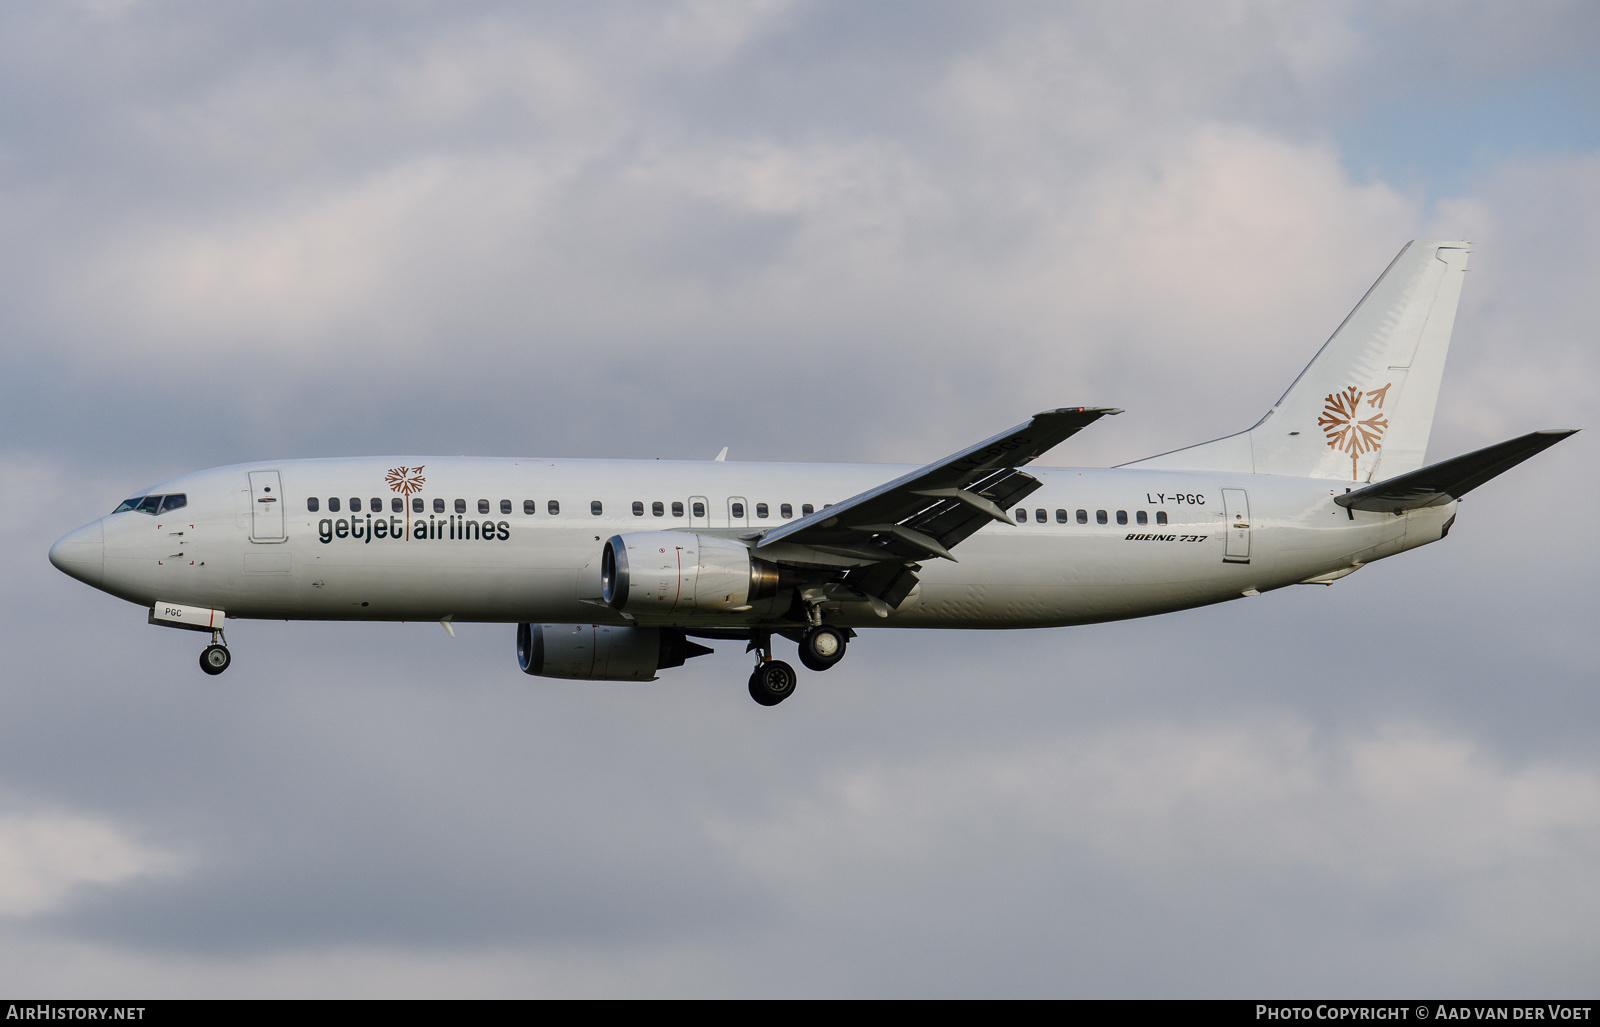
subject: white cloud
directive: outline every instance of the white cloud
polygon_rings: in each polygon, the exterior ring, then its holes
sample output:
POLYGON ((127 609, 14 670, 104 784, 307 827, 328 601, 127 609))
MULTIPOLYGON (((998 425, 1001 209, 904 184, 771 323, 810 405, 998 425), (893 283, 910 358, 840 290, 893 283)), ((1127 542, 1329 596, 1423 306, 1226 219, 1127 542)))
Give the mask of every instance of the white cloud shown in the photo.
MULTIPOLYGON (((1600 769, 1591 762, 1505 760, 1468 736, 1402 723, 1329 736, 1296 717, 1239 722, 1132 724, 1065 733, 1012 748, 937 758, 849 760, 818 779, 803 774, 756 809, 725 808, 705 821, 707 831, 765 891, 772 911, 702 938, 427 949, 388 945, 292 945, 233 955, 146 951, 48 939, 1 961, 9 978, 78 993, 137 979, 154 995, 457 996, 884 994, 1344 994, 1363 989, 1492 993, 1531 980, 1565 995, 1574 970, 1597 956, 1591 929, 1600 901, 1591 870, 1600 853, 1600 769)), ((103 880, 136 865, 125 856, 103 880)))
MULTIPOLYGON (((1533 960, 1538 951, 1563 964, 1595 947, 1588 926, 1600 912, 1600 891, 1590 870, 1600 856, 1600 766, 1537 761, 1509 765, 1467 738, 1416 725, 1395 725, 1337 737, 1323 737, 1297 718, 1203 725, 1142 724, 1059 736, 1049 743, 966 758, 860 765, 773 805, 765 815, 719 820, 712 829, 803 923, 854 924, 866 949, 886 933, 878 917, 892 906, 901 932, 939 937, 946 923, 982 924, 995 917, 1057 954, 1104 936, 1097 960, 1123 948, 1122 936, 1166 936, 1175 947, 1210 934, 1232 937, 1231 958, 1194 953, 1168 972, 1144 973, 1112 956, 1116 976, 1096 981, 1093 970, 1062 971, 1058 987, 1075 994, 1144 994, 1159 981, 1189 980, 1190 995, 1335 989, 1352 974, 1402 987, 1457 989, 1506 959, 1533 960), (1377 931, 1360 922, 1395 904, 1414 907, 1403 930, 1377 931), (1276 906, 1271 936, 1258 933, 1263 901, 1282 890, 1300 898, 1276 906), (1409 945, 1422 945, 1428 956, 1382 966, 1409 945), (1323 897, 1297 918, 1288 910, 1313 896, 1323 897), (1365 937, 1366 952, 1348 949, 1352 937, 1365 937)), ((995 944, 986 926, 962 940, 948 939, 953 951, 995 944)))
POLYGON ((137 842, 107 820, 62 813, 0 814, 0 916, 23 917, 59 910, 88 888, 117 886, 146 876, 170 874, 180 865, 175 855, 137 842))

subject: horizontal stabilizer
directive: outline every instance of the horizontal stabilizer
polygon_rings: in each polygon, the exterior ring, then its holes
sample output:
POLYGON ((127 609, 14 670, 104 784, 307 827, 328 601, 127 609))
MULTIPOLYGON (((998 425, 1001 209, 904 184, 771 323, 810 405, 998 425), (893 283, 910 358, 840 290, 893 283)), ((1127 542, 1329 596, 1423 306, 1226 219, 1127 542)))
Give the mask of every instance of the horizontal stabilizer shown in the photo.
POLYGON ((1366 511, 1395 512, 1444 504, 1459 499, 1468 492, 1575 433, 1576 428, 1538 431, 1410 472, 1335 498, 1335 503, 1348 508, 1366 511))

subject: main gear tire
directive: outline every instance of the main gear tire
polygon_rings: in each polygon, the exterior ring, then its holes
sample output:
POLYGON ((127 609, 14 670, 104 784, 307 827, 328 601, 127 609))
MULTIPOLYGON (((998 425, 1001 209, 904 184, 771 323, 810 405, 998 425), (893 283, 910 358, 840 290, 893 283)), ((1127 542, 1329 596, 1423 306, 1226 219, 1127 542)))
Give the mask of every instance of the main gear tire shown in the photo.
POLYGON ((825 671, 836 665, 845 655, 847 636, 843 630, 829 625, 820 625, 806 631, 799 644, 799 658, 803 665, 813 671, 825 671))
POLYGON ((797 675, 790 665, 781 661, 769 661, 758 666, 751 675, 749 681, 749 692, 753 700, 764 706, 774 706, 788 698, 794 692, 797 682, 797 675))

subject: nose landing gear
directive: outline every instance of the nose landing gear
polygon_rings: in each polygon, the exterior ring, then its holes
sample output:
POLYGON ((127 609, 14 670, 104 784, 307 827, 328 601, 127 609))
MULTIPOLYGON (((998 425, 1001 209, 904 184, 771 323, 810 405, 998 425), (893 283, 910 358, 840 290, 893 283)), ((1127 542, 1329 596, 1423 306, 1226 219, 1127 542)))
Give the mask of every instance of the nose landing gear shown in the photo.
POLYGON ((199 659, 200 667, 206 674, 214 676, 220 674, 227 669, 231 662, 231 655, 226 645, 221 630, 213 631, 213 643, 204 648, 199 659))

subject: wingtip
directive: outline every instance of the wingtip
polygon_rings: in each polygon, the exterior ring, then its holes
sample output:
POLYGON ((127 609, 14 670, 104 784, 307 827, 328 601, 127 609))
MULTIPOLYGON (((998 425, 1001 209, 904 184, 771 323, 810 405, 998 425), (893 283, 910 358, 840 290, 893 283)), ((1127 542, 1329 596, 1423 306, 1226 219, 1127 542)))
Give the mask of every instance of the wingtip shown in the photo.
POLYGON ((1040 412, 1034 416, 1038 417, 1073 414, 1092 413, 1103 416, 1114 415, 1124 412, 1122 408, 1096 408, 1084 406, 1079 407, 1057 408, 1040 412))

